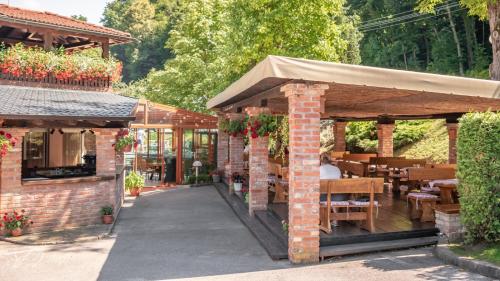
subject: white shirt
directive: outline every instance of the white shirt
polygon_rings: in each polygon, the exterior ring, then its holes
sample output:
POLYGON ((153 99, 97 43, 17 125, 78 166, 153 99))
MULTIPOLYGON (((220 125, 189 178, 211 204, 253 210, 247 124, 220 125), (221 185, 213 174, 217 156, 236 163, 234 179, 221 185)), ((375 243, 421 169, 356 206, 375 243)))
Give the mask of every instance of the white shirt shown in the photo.
POLYGON ((340 179, 341 177, 341 172, 339 168, 330 164, 325 164, 320 166, 320 179, 326 179, 324 180, 333 179, 340 179))

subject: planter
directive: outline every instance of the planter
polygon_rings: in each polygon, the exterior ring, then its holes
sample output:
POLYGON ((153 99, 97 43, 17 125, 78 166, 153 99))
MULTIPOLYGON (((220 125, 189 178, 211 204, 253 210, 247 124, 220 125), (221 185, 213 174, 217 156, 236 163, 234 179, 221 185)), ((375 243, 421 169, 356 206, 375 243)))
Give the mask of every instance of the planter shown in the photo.
POLYGON ((134 188, 130 189, 130 194, 131 196, 135 196, 136 197, 140 195, 140 191, 142 191, 138 188, 134 188))
POLYGON ((122 152, 131 152, 132 150, 132 145, 128 145, 124 147, 123 146, 122 152))
POLYGON ((241 192, 242 186, 244 184, 240 183, 233 183, 233 188, 235 192, 241 192))
POLYGON ((103 224, 112 224, 114 220, 114 219, 113 215, 104 215, 103 214, 102 219, 103 224))
POLYGON ((23 233, 23 229, 21 228, 15 228, 17 229, 10 230, 11 235, 14 237, 18 237, 22 235, 23 233))
POLYGON ((220 176, 218 175, 212 175, 212 179, 214 183, 219 183, 220 181, 220 176))

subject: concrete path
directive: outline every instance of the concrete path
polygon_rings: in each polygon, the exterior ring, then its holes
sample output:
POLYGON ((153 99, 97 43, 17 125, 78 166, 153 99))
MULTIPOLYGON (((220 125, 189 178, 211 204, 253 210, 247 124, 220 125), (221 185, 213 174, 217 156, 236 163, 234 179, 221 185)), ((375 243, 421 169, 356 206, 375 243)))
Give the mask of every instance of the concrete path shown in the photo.
POLYGON ((489 280, 478 275, 467 273, 455 267, 443 264, 432 256, 430 248, 381 253, 328 261, 318 265, 302 267, 292 267, 286 261, 280 262, 271 261, 255 239, 233 214, 231 210, 212 187, 153 192, 136 200, 133 204, 125 206, 115 230, 116 235, 111 239, 68 245, 40 246, 22 246, 0 242, 0 280, 165 280, 169 279, 222 280, 381 280, 489 280))

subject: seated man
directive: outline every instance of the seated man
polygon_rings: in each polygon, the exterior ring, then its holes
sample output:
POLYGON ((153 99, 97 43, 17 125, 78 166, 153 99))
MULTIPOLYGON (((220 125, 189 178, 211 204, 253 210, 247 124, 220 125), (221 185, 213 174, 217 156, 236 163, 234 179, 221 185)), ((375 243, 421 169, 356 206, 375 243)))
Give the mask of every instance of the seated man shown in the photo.
MULTIPOLYGON (((343 176, 341 176, 341 172, 339 168, 330 164, 330 159, 328 155, 327 154, 323 154, 321 158, 320 175, 320 179, 323 180, 335 179, 339 179, 343 176)), ((331 197, 331 201, 347 201, 350 197, 346 194, 332 194, 331 197)), ((321 203, 327 200, 327 198, 325 194, 321 194, 320 199, 321 203)), ((334 220, 332 226, 337 226, 336 220, 335 222, 334 220)), ((335 207, 334 210, 335 212, 335 207)))

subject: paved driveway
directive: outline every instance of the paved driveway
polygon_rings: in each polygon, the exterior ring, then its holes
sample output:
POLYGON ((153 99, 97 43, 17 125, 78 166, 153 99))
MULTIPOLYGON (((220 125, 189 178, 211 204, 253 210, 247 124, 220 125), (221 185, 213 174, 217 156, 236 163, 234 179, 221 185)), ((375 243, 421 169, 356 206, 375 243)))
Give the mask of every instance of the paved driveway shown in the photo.
POLYGON ((179 278, 191 278, 202 280, 382 280, 488 280, 478 275, 467 273, 452 266, 444 265, 432 256, 430 248, 373 254, 329 261, 318 265, 303 267, 291 267, 286 261, 278 262, 271 261, 255 239, 233 214, 231 210, 212 187, 174 190, 151 193, 136 200, 133 205, 124 207, 120 220, 115 229, 115 237, 99 241, 68 245, 46 246, 20 246, 0 242, 0 280, 157 280, 179 278))

